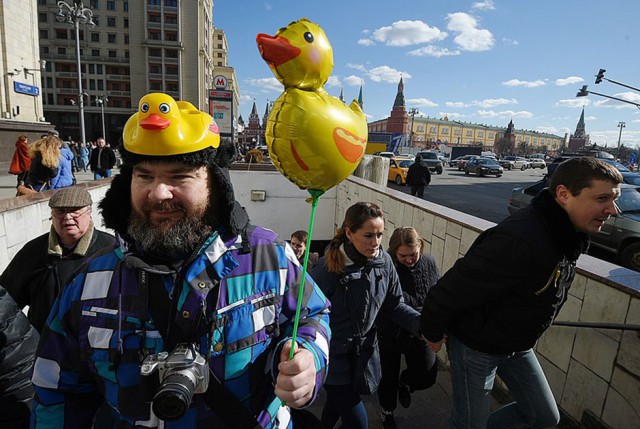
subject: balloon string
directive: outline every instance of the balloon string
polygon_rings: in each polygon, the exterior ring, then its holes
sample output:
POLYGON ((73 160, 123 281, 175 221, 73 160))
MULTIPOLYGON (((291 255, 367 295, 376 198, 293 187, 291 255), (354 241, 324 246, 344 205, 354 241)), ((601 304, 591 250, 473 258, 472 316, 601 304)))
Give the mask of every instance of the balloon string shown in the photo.
POLYGON ((320 197, 325 191, 308 189, 308 191, 312 197, 311 211, 307 242, 303 263, 302 276, 300 284, 293 329, 292 339, 292 343, 289 356, 289 360, 293 359, 295 352, 296 339, 298 328, 302 302, 304 295, 304 289, 311 243, 316 210, 320 197))

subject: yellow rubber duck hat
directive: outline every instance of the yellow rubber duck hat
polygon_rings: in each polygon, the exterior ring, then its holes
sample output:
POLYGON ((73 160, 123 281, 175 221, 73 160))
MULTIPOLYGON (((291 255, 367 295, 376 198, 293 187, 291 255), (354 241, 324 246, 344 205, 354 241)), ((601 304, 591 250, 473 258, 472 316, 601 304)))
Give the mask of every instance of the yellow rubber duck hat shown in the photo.
POLYGON ((218 148, 220 144, 219 128, 211 116, 195 108, 191 103, 183 101, 176 101, 169 95, 162 93, 150 93, 140 99, 138 111, 131 116, 125 125, 123 132, 124 149, 134 154, 153 156, 165 156, 178 155, 196 152, 209 147, 218 148))

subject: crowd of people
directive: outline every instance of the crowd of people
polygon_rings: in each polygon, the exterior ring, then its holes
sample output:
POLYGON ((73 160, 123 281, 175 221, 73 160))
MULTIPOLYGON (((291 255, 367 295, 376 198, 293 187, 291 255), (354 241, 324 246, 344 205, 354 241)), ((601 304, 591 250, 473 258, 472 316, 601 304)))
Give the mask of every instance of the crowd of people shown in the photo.
MULTIPOLYGON (((575 274, 576 259, 588 249, 588 233, 598 231, 608 216, 615 215, 622 177, 613 166, 592 157, 577 157, 562 163, 532 204, 481 234, 464 256, 442 275, 416 224, 391 230, 388 249, 381 247, 386 231, 384 210, 372 202, 357 202, 349 207, 330 244, 321 252, 310 252, 306 274, 303 270, 308 232, 293 231, 288 242, 271 231, 253 224, 237 200, 226 168, 232 151, 222 150, 219 136, 204 128, 199 139, 177 137, 158 131, 151 141, 125 141, 119 150, 123 163, 99 206, 104 224, 116 236, 94 229, 91 195, 85 189, 68 185, 50 197, 52 230, 26 244, 0 276, 0 307, 13 314, 28 306, 28 322, 18 316, 1 325, 15 355, 20 350, 18 372, 7 367, 8 354, 0 354, 0 409, 14 409, 12 427, 170 427, 193 428, 216 427, 301 428, 310 426, 308 407, 324 388, 326 398, 316 427, 366 429, 370 423, 361 396, 378 394, 383 428, 399 427, 393 415, 398 403, 409 408, 413 392, 434 386, 438 372, 437 354, 445 343, 451 366, 453 401, 449 425, 453 428, 553 427, 560 420, 557 404, 532 348, 562 308, 575 274), (488 404, 496 375, 508 386, 514 400, 491 413, 488 404), (297 300, 302 298, 300 318, 295 319, 297 300)), ((18 139, 24 183, 38 188, 64 176, 65 147, 51 134, 28 146, 30 166, 24 159, 26 139, 18 139)), ((87 158, 96 177, 111 177, 113 151, 100 139, 87 158)), ((415 194, 420 195, 427 173, 420 173, 415 194)))
POLYGON ((75 173, 90 170, 93 174, 95 180, 112 176, 112 171, 117 161, 115 152, 102 136, 94 142, 81 143, 72 140, 62 141, 56 133, 49 133, 30 144, 26 135, 20 135, 15 144, 16 148, 10 164, 9 173, 17 176, 18 195, 21 195, 20 189, 28 189, 37 192, 68 187, 76 183, 75 173))

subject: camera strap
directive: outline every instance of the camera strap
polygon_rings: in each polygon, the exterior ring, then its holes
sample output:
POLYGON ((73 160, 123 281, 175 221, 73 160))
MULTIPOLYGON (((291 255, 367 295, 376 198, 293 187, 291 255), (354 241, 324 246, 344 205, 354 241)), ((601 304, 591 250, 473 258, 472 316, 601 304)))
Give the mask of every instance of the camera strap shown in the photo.
MULTIPOLYGON (((237 397, 225 389, 209 367, 210 376, 208 389, 203 395, 207 405, 227 427, 232 428, 238 427, 245 428, 262 428, 256 419, 237 397)), ((143 307, 148 306, 149 313, 153 318, 159 332, 167 333, 171 316, 171 300, 162 281, 162 276, 147 272, 139 277, 141 291, 147 295, 142 297, 141 303, 143 307)), ((179 335, 172 335, 172 344, 166 344, 165 349, 170 350, 179 342, 191 342, 185 338, 175 338, 179 335)), ((174 333, 181 333, 181 329, 173 329, 174 333)))

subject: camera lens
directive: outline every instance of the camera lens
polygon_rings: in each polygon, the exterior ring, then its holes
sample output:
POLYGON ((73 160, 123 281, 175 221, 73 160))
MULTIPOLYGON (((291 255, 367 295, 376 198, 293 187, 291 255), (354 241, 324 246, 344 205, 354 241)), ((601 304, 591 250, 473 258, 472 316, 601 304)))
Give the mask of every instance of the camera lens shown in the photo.
POLYGON ((165 421, 172 421, 177 420, 184 416, 190 405, 195 388, 193 381, 188 375, 181 373, 177 373, 166 376, 159 390, 153 400, 152 408, 155 415, 159 418, 165 421))

